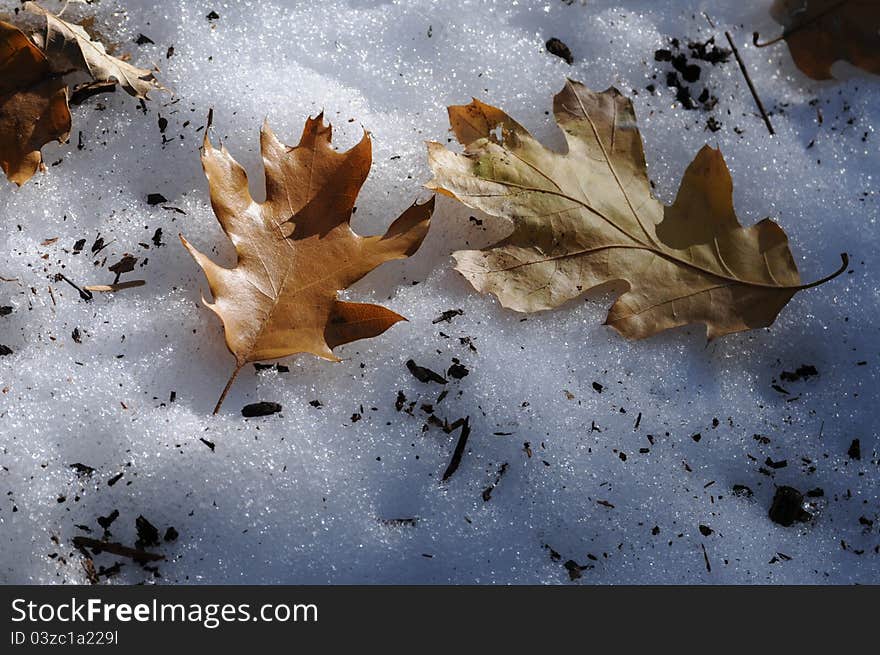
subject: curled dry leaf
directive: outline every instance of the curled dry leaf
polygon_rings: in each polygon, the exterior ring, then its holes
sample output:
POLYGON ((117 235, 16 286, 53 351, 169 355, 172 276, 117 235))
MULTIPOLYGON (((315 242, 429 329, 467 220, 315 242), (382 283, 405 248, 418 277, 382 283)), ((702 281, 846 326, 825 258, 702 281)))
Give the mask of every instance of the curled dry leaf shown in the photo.
POLYGON ((772 17, 785 28, 781 38, 786 40, 795 63, 802 72, 814 79, 823 80, 832 78, 832 66, 836 61, 843 60, 874 74, 880 75, 880 2, 876 0, 775 0, 771 10, 772 17))
POLYGON ((570 80, 554 100, 554 113, 569 146, 565 155, 546 148, 501 110, 476 100, 468 105, 448 108, 453 131, 466 150, 457 155, 438 143, 429 143, 429 162, 436 177, 427 185, 470 206, 513 221, 513 232, 488 250, 456 252, 457 268, 478 291, 496 294, 503 306, 523 312, 551 309, 605 283, 623 283, 625 290, 611 307, 606 323, 629 338, 644 338, 662 330, 691 323, 705 323, 709 338, 771 324, 781 309, 797 291, 827 280, 803 286, 782 228, 768 218, 749 228, 741 227, 733 210, 731 177, 720 151, 705 146, 687 169, 675 202, 669 207, 652 197, 642 143, 632 103, 614 88, 598 93, 570 80))
POLYGON ((25 2, 25 8, 28 12, 46 17, 46 32, 33 34, 34 42, 43 50, 50 62, 53 73, 62 74, 80 70, 88 73, 95 81, 105 81, 116 80, 125 91, 134 97, 146 99, 148 92, 155 89, 162 89, 152 71, 136 67, 108 54, 103 44, 98 41, 93 41, 83 27, 63 20, 33 2, 25 2))
POLYGON ((361 237, 351 229, 349 222, 355 200, 371 166, 371 142, 367 133, 350 151, 338 152, 331 147, 331 128, 321 116, 307 120, 298 146, 290 147, 280 142, 265 123, 261 131, 261 148, 266 180, 266 201, 258 204, 250 196, 246 172, 224 148, 214 149, 206 133, 201 161, 209 183, 212 206, 220 224, 236 248, 237 265, 230 269, 219 266, 181 237, 181 241, 205 272, 215 302, 205 302, 224 323, 226 342, 237 363, 215 409, 216 414, 237 373, 245 364, 306 352, 331 361, 339 361, 331 349, 342 344, 379 335, 404 317, 378 305, 338 301, 337 294, 386 261, 408 257, 418 249, 428 229, 434 200, 408 208, 381 236, 361 237))
POLYGON ((71 125, 71 116, 68 108, 66 85, 59 79, 51 76, 50 65, 43 53, 18 29, 10 24, 0 21, 0 163, 7 178, 20 186, 32 177, 42 164, 41 147, 53 140, 61 142, 68 140, 71 125))
MULTIPOLYGON (((151 89, 162 89, 151 71, 135 67, 107 54, 103 45, 91 39, 82 26, 66 22, 32 2, 26 2, 25 10, 46 17, 46 32, 33 35, 33 41, 11 24, 0 21, 0 163, 7 178, 20 186, 32 177, 42 164, 41 147, 52 140, 67 141, 71 128, 71 118, 64 75, 81 70, 90 74, 97 82, 116 82, 134 97, 145 98, 151 89)), ((103 85, 92 89, 83 89, 79 101, 90 93, 108 90, 103 85)))

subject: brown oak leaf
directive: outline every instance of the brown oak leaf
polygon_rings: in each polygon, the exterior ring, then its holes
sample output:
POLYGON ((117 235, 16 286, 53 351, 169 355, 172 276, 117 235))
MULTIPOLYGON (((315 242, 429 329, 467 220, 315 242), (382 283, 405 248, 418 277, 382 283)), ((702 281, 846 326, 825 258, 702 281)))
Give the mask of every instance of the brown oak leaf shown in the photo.
POLYGON ((427 186, 457 199, 469 206, 513 221, 513 230, 507 238, 485 250, 456 251, 457 268, 478 291, 496 294, 503 306, 523 312, 552 309, 601 285, 614 283, 622 289, 605 322, 627 337, 642 338, 676 326, 704 322, 710 339, 732 332, 770 325, 795 292, 828 280, 802 285, 784 230, 768 218, 747 229, 739 225, 732 202, 732 179, 720 151, 705 146, 687 169, 674 204, 666 206, 652 196, 641 139, 632 103, 614 88, 598 93, 570 80, 554 99, 554 114, 569 148, 564 154, 546 148, 503 111, 479 101, 448 108, 453 131, 466 150, 455 154, 439 143, 429 143, 429 161, 435 177, 427 186))
POLYGON ((136 67, 118 58, 109 55, 101 42, 93 40, 82 26, 65 21, 33 2, 25 2, 25 8, 28 12, 46 17, 46 32, 33 34, 34 42, 43 50, 50 63, 53 73, 66 74, 75 71, 86 71, 95 81, 106 81, 115 80, 128 94, 145 100, 149 91, 163 88, 156 79, 152 71, 136 67))
POLYGON ((428 229, 434 200, 411 206, 380 236, 361 237, 352 230, 349 222, 357 195, 371 168, 371 140, 366 132, 360 142, 347 152, 338 152, 331 147, 331 126, 323 123, 323 114, 307 120, 299 144, 292 148, 280 142, 265 123, 261 131, 261 147, 266 186, 266 202, 258 203, 250 196, 246 172, 224 148, 214 149, 206 133, 201 161, 209 183, 212 206, 223 229, 235 246, 238 261, 233 268, 220 267, 181 237, 182 242, 205 272, 215 302, 205 304, 219 316, 224 325, 227 346, 236 359, 235 369, 214 410, 216 414, 237 373, 247 363, 283 357, 298 353, 310 353, 330 361, 339 361, 332 348, 356 340, 377 336, 404 317, 378 305, 337 301, 337 294, 386 261, 408 257, 418 249, 428 229))
MULTIPOLYGON (((786 41, 794 61, 800 70, 813 79, 823 80, 832 78, 832 65, 839 60, 844 60, 871 73, 880 75, 880 2, 876 0, 775 0, 771 10, 772 17, 784 27, 784 33, 780 38, 786 41)), ((766 44, 758 44, 756 35, 756 45, 769 45, 780 40, 774 40, 766 44)))

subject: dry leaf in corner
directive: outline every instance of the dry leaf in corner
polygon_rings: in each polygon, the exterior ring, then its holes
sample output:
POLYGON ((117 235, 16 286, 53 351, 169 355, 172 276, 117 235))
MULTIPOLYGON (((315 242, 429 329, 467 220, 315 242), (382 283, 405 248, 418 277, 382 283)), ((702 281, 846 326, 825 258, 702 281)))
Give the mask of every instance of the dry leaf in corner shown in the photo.
POLYGON ((756 35, 756 45, 766 46, 784 39, 787 43, 793 59, 798 68, 814 80, 832 79, 832 66, 836 61, 843 60, 874 74, 880 75, 880 2, 876 0, 775 0, 771 10, 772 17, 784 27, 784 35, 765 44, 758 44, 756 35))
POLYGON ((720 151, 704 146, 686 171, 675 202, 669 207, 652 197, 642 143, 632 103, 614 88, 598 93, 570 80, 554 100, 554 115, 567 140, 568 152, 563 154, 547 149, 501 110, 476 100, 468 105, 448 108, 453 131, 466 150, 457 155, 438 143, 429 143, 429 162, 435 177, 427 186, 456 198, 468 206, 513 220, 513 232, 488 250, 456 252, 457 268, 478 291, 496 294, 503 306, 522 312, 552 309, 604 283, 623 283, 624 290, 610 309, 606 323, 628 338, 644 338, 666 329, 693 323, 705 323, 709 339, 730 333, 770 325, 795 292, 824 282, 846 270, 847 256, 842 254, 843 266, 833 275, 812 284, 802 284, 783 229, 768 218, 748 228, 741 227, 733 209, 731 177, 720 151))
POLYGON ((10 24, 0 21, 0 164, 8 179, 20 186, 32 177, 42 164, 41 147, 54 140, 63 142, 68 139, 71 126, 71 116, 68 108, 66 87, 61 79, 50 77, 50 66, 45 56, 20 30, 10 24))
POLYGON ((51 64, 52 72, 61 75, 80 70, 88 73, 96 81, 116 80, 125 91, 136 98, 146 99, 149 91, 163 88, 156 79, 152 71, 136 67, 118 58, 109 55, 101 42, 92 40, 83 27, 63 20, 33 2, 26 2, 24 6, 28 12, 44 16, 46 20, 46 33, 34 33, 33 40, 45 53, 51 64))
POLYGON ((246 172, 224 148, 214 149, 206 132, 201 161, 209 184, 212 206, 221 226, 236 248, 237 264, 233 269, 220 267, 181 237, 181 241, 205 272, 215 302, 204 301, 223 321, 227 346, 235 357, 235 368, 215 408, 216 415, 239 370, 248 363, 279 358, 298 353, 310 353, 331 361, 339 361, 331 349, 355 340, 377 336, 404 318, 378 305, 338 301, 337 294, 386 261, 408 257, 418 249, 428 230, 434 200, 408 208, 381 236, 361 237, 351 229, 349 222, 355 200, 371 166, 371 142, 367 133, 353 149, 339 153, 331 147, 331 128, 321 116, 307 120, 298 146, 290 147, 280 142, 265 123, 260 133, 266 185, 266 201, 258 204, 250 196, 246 172))

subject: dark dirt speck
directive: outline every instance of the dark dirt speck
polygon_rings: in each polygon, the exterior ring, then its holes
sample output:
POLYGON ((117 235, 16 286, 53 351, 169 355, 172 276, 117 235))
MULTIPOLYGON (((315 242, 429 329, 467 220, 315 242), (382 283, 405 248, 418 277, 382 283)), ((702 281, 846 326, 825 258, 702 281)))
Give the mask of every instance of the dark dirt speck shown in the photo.
POLYGON ((554 37, 548 40, 545 45, 547 52, 564 60, 567 64, 572 65, 574 60, 571 52, 568 46, 559 39, 554 37))
POLYGON ((281 404, 276 402, 262 401, 255 403, 249 404, 243 407, 241 412, 244 417, 256 417, 265 416, 280 412, 282 408, 281 404))
POLYGON ((792 525, 796 522, 804 522, 808 521, 813 517, 810 513, 804 510, 803 506, 804 498, 800 491, 790 486, 779 486, 776 491, 769 512, 770 519, 776 523, 787 527, 792 525))

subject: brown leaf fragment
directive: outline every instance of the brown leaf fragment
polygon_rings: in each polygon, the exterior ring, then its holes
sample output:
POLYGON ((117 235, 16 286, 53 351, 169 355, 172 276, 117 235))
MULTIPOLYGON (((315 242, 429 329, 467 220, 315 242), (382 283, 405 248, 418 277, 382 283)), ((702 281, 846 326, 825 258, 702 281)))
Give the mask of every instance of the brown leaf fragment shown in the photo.
POLYGON ((850 459, 861 460, 861 454, 860 439, 857 438, 852 440, 847 452, 847 454, 850 459))
POLYGON ((437 324, 443 322, 450 322, 454 317, 464 314, 463 310, 459 309, 450 309, 442 312, 439 316, 432 320, 432 324, 437 324))
POLYGON ((82 26, 65 21, 33 2, 25 2, 24 9, 33 14, 44 16, 46 20, 45 32, 33 34, 33 41, 45 54, 50 63, 52 73, 63 75, 75 71, 85 71, 97 82, 116 80, 125 91, 136 98, 147 99, 147 94, 152 90, 164 90, 155 77, 152 71, 136 67, 107 53, 105 46, 99 41, 94 41, 82 26))
POLYGON ((583 577, 582 571, 587 570, 592 567, 589 565, 580 565, 574 560, 569 560, 565 561, 564 566, 568 573, 571 581, 575 581, 583 577))
POLYGON ((109 266, 108 269, 115 274, 113 285, 117 285, 122 274, 133 271, 138 259, 138 258, 126 252, 119 261, 109 266))
POLYGON ((159 533, 157 528, 151 523, 143 515, 139 515, 136 519, 135 524, 138 538, 134 545, 140 549, 147 547, 159 545, 159 533))
POLYGON ((406 367, 414 377, 423 383, 428 383, 432 382, 440 384, 447 384, 447 379, 430 369, 417 364, 410 358, 406 363, 406 367))
POLYGON ((251 198, 246 173, 225 148, 214 149, 206 132, 201 160, 209 183, 212 206, 222 228, 236 246, 237 262, 233 268, 222 268, 192 246, 181 234, 181 240, 205 273, 215 302, 206 304, 223 321, 228 349, 235 356, 236 368, 215 409, 216 413, 237 372, 248 363, 280 358, 299 353, 310 353, 330 361, 340 361, 331 351, 338 345, 379 335, 404 317, 378 305, 339 301, 336 295, 384 262, 413 255, 426 235, 434 200, 411 206, 380 236, 361 237, 352 230, 349 222, 357 195, 371 167, 371 141, 366 131, 358 144, 346 152, 338 152, 331 147, 332 127, 323 121, 323 114, 307 120, 298 146, 290 147, 279 141, 265 123, 260 134, 266 186, 266 202, 258 203, 251 198))
POLYGON ((71 127, 71 116, 68 108, 66 87, 62 80, 51 76, 49 63, 41 51, 18 29, 10 24, 0 21, 0 165, 8 179, 20 186, 30 179, 42 165, 41 147, 51 141, 64 142, 68 140, 71 127))
POLYGON ((93 560, 89 557, 84 557, 81 562, 82 567, 90 584, 98 584, 100 580, 99 580, 97 572, 96 572, 93 560))
MULTIPOLYGON (((787 42, 792 58, 799 69, 814 80, 832 79, 832 67, 835 62, 843 60, 876 75, 880 75, 880 4, 875 0, 775 0, 771 10, 772 17, 785 28, 781 38, 787 42)), ((775 39, 764 46, 779 41, 775 39)))
POLYGON ((118 275, 124 273, 133 271, 134 267, 138 260, 138 258, 126 252, 119 261, 114 264, 109 266, 108 270, 118 275))
POLYGON ((103 517, 101 516, 97 517, 97 521, 100 526, 106 531, 119 516, 119 511, 115 509, 107 516, 103 517))
POLYGON ((478 291, 495 294, 503 306, 523 313, 555 308, 595 288, 610 285, 621 291, 605 322, 628 338, 643 338, 677 326, 703 322, 709 339, 739 331, 768 326, 796 292, 822 283, 844 272, 848 258, 835 274, 812 284, 802 284, 783 229, 768 218, 746 229, 739 224, 732 202, 732 179, 720 151, 705 146, 686 170, 674 204, 666 206, 652 196, 641 139, 632 103, 613 87, 599 94, 570 79, 554 99, 554 113, 569 145, 565 154, 549 150, 501 110, 476 100, 469 105, 449 107, 450 123, 465 152, 455 154, 438 143, 428 143, 429 162, 435 177, 427 186, 459 200, 468 206, 513 221, 512 233, 491 248, 455 252, 456 267, 478 291))
POLYGON ((795 488, 788 486, 781 486, 776 489, 768 515, 772 521, 781 525, 788 527, 792 525, 796 522, 808 522, 813 516, 804 509, 804 502, 803 495, 795 488))

